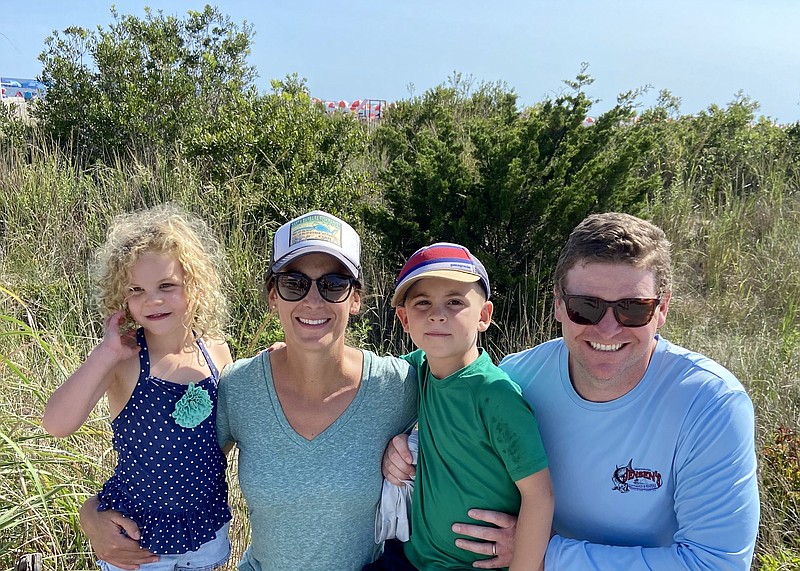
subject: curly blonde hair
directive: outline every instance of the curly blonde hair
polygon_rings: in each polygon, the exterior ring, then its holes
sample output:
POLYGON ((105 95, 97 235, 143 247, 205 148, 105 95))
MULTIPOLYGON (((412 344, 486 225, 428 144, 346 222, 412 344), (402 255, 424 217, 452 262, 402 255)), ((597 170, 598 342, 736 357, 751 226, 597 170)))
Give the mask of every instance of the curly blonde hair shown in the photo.
POLYGON ((183 268, 185 294, 189 304, 183 324, 201 337, 224 339, 224 331, 228 318, 228 308, 223 279, 225 266, 224 256, 218 242, 205 222, 191 215, 175 204, 169 203, 150 208, 118 215, 109 229, 105 243, 97 250, 92 270, 95 301, 103 319, 125 307, 132 268, 143 253, 150 252, 174 255, 183 268))

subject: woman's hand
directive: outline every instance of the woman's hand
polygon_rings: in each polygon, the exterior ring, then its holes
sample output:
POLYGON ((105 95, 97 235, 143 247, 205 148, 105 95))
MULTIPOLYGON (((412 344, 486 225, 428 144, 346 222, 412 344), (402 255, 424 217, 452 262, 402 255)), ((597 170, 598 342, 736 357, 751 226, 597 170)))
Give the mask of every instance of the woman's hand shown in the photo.
POLYGON ((80 520, 82 529, 88 538, 98 558, 121 569, 132 570, 139 569, 139 565, 156 562, 160 559, 148 550, 140 547, 138 541, 140 534, 137 524, 132 520, 113 510, 97 511, 98 500, 97 496, 93 496, 84 503, 80 510, 80 520))

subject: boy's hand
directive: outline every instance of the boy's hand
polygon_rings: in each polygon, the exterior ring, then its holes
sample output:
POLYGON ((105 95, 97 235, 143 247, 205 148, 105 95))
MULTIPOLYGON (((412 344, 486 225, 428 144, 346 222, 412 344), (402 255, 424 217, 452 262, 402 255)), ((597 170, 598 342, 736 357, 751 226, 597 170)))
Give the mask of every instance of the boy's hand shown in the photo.
POLYGON ((511 564, 513 556, 517 517, 509 514, 489 510, 477 509, 470 509, 468 515, 473 519, 490 523, 498 527, 493 527, 470 524, 457 523, 452 526, 453 532, 475 538, 477 541, 462 539, 456 539, 456 547, 475 553, 486 555, 495 554, 495 557, 474 562, 472 567, 486 569, 493 569, 507 567, 511 564))
POLYGON ((399 487, 403 486, 403 480, 407 480, 412 479, 415 475, 416 471, 415 467, 412 463, 413 459, 407 443, 408 439, 408 434, 401 434, 392 438, 388 444, 385 450, 382 463, 382 472, 387 481, 399 487))
POLYGON ((97 512, 98 501, 96 495, 86 501, 80 509, 80 520, 82 528, 89 540, 98 558, 121 569, 132 570, 139 569, 139 565, 156 562, 160 559, 149 551, 140 547, 138 540, 140 533, 138 527, 134 521, 113 510, 97 512), (123 529, 127 535, 123 534, 123 529))

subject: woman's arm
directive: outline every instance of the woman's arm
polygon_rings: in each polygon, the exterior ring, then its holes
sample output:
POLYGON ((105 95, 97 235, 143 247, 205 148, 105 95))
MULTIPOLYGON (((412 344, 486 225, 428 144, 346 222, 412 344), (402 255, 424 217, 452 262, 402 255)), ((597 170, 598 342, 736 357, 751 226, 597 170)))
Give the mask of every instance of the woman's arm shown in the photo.
POLYGON ((91 496, 82 506, 80 510, 80 521, 82 529, 88 538, 98 558, 121 569, 134 570, 143 564, 157 562, 159 558, 146 549, 141 548, 138 541, 140 534, 137 524, 132 520, 113 510, 97 511, 98 501, 97 496, 91 496))

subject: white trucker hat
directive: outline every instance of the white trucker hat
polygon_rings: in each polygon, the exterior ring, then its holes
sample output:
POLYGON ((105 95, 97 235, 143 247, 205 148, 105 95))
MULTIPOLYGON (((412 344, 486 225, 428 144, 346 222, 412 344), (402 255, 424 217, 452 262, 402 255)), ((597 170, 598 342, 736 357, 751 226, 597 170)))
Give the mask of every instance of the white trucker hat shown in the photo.
POLYGON ((355 279, 361 279, 360 252, 360 238, 354 229, 346 222, 331 214, 316 210, 300 216, 282 225, 276 232, 274 236, 269 274, 280 272, 287 264, 301 256, 312 253, 323 253, 331 255, 341 262, 355 279))

